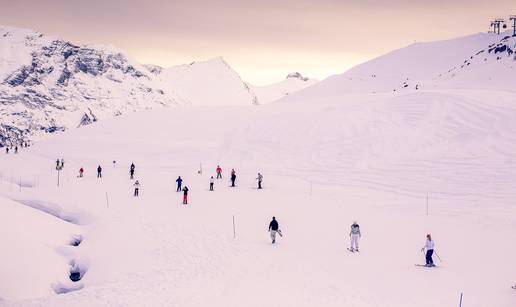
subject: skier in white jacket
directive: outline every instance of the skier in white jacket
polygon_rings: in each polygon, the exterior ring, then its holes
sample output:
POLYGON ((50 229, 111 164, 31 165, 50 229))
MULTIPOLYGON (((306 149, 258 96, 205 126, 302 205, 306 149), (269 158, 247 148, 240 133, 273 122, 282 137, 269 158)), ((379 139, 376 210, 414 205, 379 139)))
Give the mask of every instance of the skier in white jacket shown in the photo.
POLYGON ((432 239, 431 234, 427 234, 427 239, 425 243, 425 246, 421 249, 422 253, 426 248, 426 253, 425 257, 426 261, 426 265, 424 266, 430 267, 434 267, 435 265, 432 258, 433 252, 434 254, 435 243, 432 239))
POLYGON ((349 249, 352 252, 357 251, 358 253, 359 249, 359 245, 358 243, 359 239, 361 236, 360 228, 356 221, 351 225, 350 235, 351 245, 349 249))

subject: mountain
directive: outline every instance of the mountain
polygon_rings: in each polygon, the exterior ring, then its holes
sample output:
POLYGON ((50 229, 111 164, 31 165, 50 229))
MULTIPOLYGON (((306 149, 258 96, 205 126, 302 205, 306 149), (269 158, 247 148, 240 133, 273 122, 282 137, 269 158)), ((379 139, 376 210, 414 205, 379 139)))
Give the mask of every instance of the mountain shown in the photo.
POLYGON ((158 70, 155 67, 151 70, 158 76, 159 84, 165 88, 173 88, 180 95, 187 98, 194 105, 247 105, 258 104, 259 101, 252 89, 239 75, 221 56, 207 61, 198 61, 183 65, 174 66, 169 68, 158 70))
POLYGON ((166 68, 155 65, 143 65, 132 59, 123 52, 112 47, 93 45, 77 45, 61 39, 44 35, 35 31, 4 26, 0 26, 0 120, 0 146, 11 145, 26 141, 39 139, 49 134, 90 124, 97 121, 127 113, 149 109, 182 105, 247 105, 258 104, 258 99, 249 85, 221 58, 166 68))
POLYGON ((515 78, 506 78, 510 74, 514 72, 513 67, 516 63, 512 54, 515 43, 515 38, 491 33, 479 33, 473 35, 447 40, 433 42, 417 43, 395 50, 384 55, 354 67, 342 74, 332 76, 307 89, 298 92, 284 99, 285 101, 319 99, 326 99, 351 94, 400 92, 399 91, 440 88, 492 88, 507 89, 516 88, 515 78), (503 82, 495 82, 492 78, 503 80, 503 82))
POLYGON ((252 87, 257 96, 259 101, 263 104, 272 102, 277 100, 292 93, 300 90, 315 84, 319 81, 305 77, 297 71, 288 75, 285 80, 274 84, 263 86, 258 86, 252 87))
POLYGON ((49 37, 33 31, 0 26, 0 101, 2 105, 0 124, 0 144, 7 144, 40 137, 46 134, 88 124, 103 118, 107 118, 130 112, 157 107, 178 105, 186 102, 169 89, 163 89, 157 85, 148 69, 131 59, 122 52, 110 47, 85 45, 79 46, 57 38, 49 37))

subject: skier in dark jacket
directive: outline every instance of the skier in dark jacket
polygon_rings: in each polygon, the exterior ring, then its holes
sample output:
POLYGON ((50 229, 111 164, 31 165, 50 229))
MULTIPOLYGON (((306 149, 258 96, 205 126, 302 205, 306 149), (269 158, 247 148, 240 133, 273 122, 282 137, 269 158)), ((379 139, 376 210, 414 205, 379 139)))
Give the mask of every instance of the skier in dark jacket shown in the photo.
POLYGON ((214 190, 214 178, 212 175, 209 182, 209 190, 212 191, 214 190))
POLYGON ((102 167, 99 165, 97 169, 97 178, 102 178, 102 167))
POLYGON ((234 169, 232 169, 231 174, 231 187, 235 187, 236 175, 236 173, 234 169))
POLYGON ((182 181, 183 181, 181 177, 179 176, 176 180, 177 186, 177 190, 175 191, 180 192, 181 192, 182 181))
POLYGON ((6 147, 6 154, 10 153, 9 152, 9 147, 6 147))
POLYGON ((279 229, 279 225, 275 217, 272 217, 272 220, 269 225, 269 230, 273 245, 275 242, 276 237, 276 233, 277 233, 281 236, 283 235, 279 229))
POLYGON ((186 186, 182 189, 183 193, 183 204, 188 204, 188 192, 189 190, 187 186, 186 186))
POLYGON ((258 189, 262 189, 262 187, 263 175, 260 173, 258 173, 258 175, 256 179, 258 182, 258 189))

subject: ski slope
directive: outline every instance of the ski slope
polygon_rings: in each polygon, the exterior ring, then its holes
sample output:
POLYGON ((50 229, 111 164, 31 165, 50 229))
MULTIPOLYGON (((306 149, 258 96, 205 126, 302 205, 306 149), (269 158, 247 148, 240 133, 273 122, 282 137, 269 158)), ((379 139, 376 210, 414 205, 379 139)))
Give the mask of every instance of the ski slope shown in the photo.
POLYGON ((0 267, 0 306, 355 306, 455 306, 464 292, 463 306, 488 306, 507 307, 516 305, 516 294, 510 286, 516 282, 516 268, 512 263, 516 255, 515 193, 516 179, 516 96, 511 92, 490 90, 424 90, 412 93, 351 95, 334 100, 283 102, 259 106, 237 107, 189 107, 129 114, 67 132, 14 154, 0 154, 0 191, 2 216, 12 216, 10 223, 1 227, 0 245, 13 254, 33 255, 33 259, 12 258, 0 267), (425 260, 420 251, 427 233, 432 233, 441 262, 435 257, 438 267, 429 269, 413 266, 425 260), (355 220, 362 226, 361 253, 348 253, 350 224, 355 220), (181 206, 181 194, 175 192, 174 180, 181 175, 190 189, 189 205, 181 206), (272 246, 267 229, 271 217, 276 215, 284 235, 272 246), (133 197, 128 173, 131 162, 136 164, 136 177, 141 183, 140 198, 133 197), (215 181, 215 192, 208 192, 208 182, 218 163, 223 167, 224 179, 215 181), (63 268, 78 270, 83 278, 73 284, 63 268), (55 158, 66 159, 58 188, 55 158), (237 188, 230 188, 227 177, 232 167, 237 171, 237 188), (256 190, 255 178, 258 171, 264 175, 264 190, 256 190), (94 171, 99 164, 103 166, 103 179, 97 179, 94 171), (83 238, 79 246, 70 246, 70 239, 83 238), (85 178, 77 178, 79 167, 86 169, 85 178), (28 243, 33 251, 29 254, 21 248, 28 243), (14 227, 25 221, 31 222, 26 228, 14 227), (14 280, 25 286, 7 287, 14 280), (37 271, 38 282, 28 282, 37 271), (70 293, 55 294, 54 287, 70 293), (235 220, 236 239, 233 232, 233 216, 235 220))

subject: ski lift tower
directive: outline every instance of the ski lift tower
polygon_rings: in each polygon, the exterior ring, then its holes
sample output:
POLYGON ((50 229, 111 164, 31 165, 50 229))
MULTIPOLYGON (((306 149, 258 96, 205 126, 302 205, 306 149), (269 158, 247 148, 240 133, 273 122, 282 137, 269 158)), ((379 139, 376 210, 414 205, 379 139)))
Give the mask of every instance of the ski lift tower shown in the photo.
POLYGON ((509 19, 513 22, 513 36, 516 36, 516 15, 511 15, 509 19))
POLYGON ((496 18, 495 20, 491 21, 491 27, 493 27, 493 33, 500 35, 500 29, 502 24, 506 25, 504 19, 500 18, 496 18))

